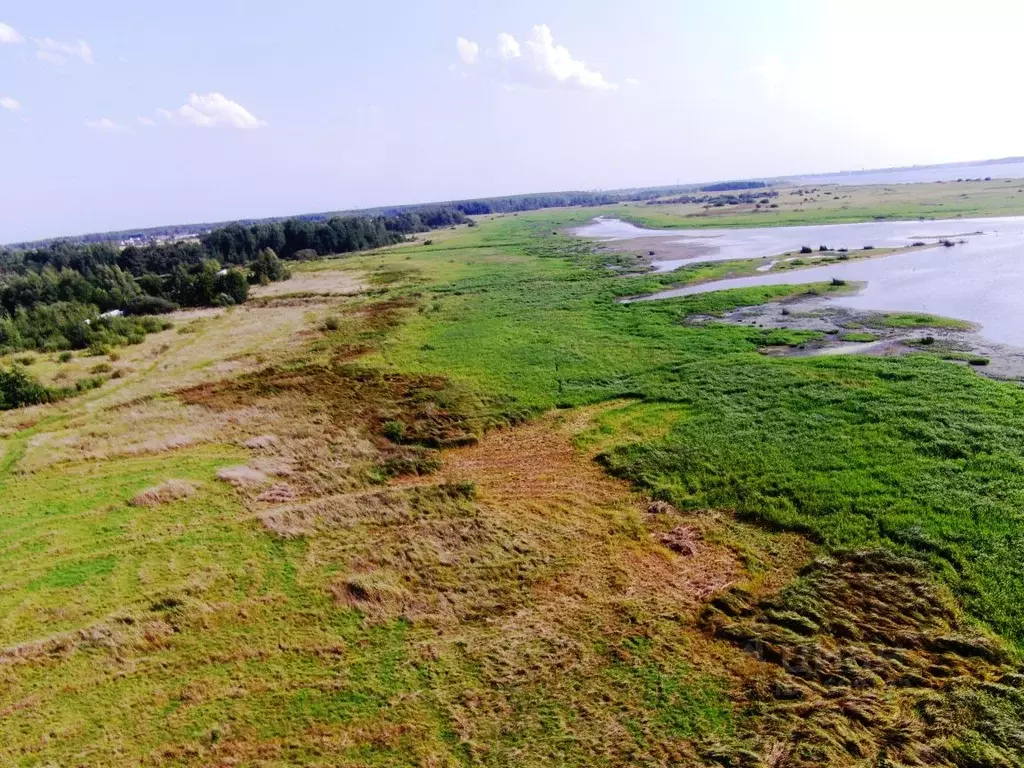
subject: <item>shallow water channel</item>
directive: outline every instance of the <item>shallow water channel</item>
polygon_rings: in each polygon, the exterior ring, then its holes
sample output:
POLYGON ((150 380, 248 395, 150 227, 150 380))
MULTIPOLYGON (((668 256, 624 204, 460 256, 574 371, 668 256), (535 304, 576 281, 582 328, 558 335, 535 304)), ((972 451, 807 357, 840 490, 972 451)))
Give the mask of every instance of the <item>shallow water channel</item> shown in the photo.
POLYGON ((905 246, 920 239, 930 243, 949 236, 966 242, 869 259, 855 260, 818 267, 718 281, 660 292, 639 300, 656 300, 740 287, 818 282, 834 278, 867 283, 858 293, 832 299, 836 305, 865 310, 921 312, 963 319, 979 325, 981 335, 994 342, 1024 347, 1024 217, 932 221, 882 222, 754 229, 702 230, 694 234, 633 228, 638 234, 629 235, 628 223, 602 219, 576 233, 594 238, 613 231, 615 239, 653 236, 678 238, 712 238, 719 251, 682 262, 769 257, 804 246, 857 249, 868 243, 877 247, 905 246))

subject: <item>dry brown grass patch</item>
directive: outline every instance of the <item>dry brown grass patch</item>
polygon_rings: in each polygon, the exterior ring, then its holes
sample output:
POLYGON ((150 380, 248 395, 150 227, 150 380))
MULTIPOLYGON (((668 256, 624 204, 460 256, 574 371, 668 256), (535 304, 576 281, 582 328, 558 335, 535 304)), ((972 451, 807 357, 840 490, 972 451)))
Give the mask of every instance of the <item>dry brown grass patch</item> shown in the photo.
POLYGON ((296 497, 296 493, 293 488, 285 484, 275 484, 256 497, 256 501, 263 503, 278 504, 293 501, 296 497))
POLYGON ((217 478, 237 488, 250 487, 265 484, 269 479, 268 475, 262 471, 246 465, 238 465, 220 469, 217 473, 217 478))
POLYGON ((286 296, 294 294, 314 294, 326 297, 357 294, 365 289, 366 285, 361 276, 356 273, 339 269, 327 269, 314 271, 295 271, 290 279, 252 288, 251 297, 258 299, 267 297, 286 296))
POLYGON ((254 450, 270 450, 279 447, 280 441, 277 436, 268 434, 253 437, 247 440, 243 443, 244 447, 254 450))
POLYGON ((170 479, 160 484, 144 490, 136 494, 129 503, 133 506, 142 507, 149 507, 173 502, 192 496, 198 489, 198 485, 192 481, 179 479, 170 479))

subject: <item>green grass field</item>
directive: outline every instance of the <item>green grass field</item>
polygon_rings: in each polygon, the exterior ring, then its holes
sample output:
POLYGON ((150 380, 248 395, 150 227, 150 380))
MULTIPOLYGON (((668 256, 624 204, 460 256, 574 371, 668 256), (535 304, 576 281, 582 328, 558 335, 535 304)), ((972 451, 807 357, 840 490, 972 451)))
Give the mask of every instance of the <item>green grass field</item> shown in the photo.
POLYGON ((614 215, 642 226, 660 228, 752 227, 823 224, 878 220, 949 219, 979 217, 1024 215, 1024 181, 1017 179, 995 179, 990 181, 850 186, 823 185, 798 188, 782 187, 771 203, 778 207, 742 205, 706 209, 699 205, 650 205, 630 203, 603 210, 604 215, 614 215))
MULTIPOLYGON (((615 472, 650 488, 657 495, 689 508, 725 507, 773 526, 801 531, 833 547, 884 544, 928 558, 962 595, 977 617, 1016 643, 1024 642, 1024 572, 1015 555, 1024 544, 1020 527, 1024 485, 1018 474, 1024 460, 1024 394, 1017 385, 994 382, 926 355, 902 360, 854 357, 807 360, 775 360, 756 353, 769 331, 723 325, 695 328, 680 323, 687 314, 717 312, 792 295, 792 287, 776 286, 696 295, 679 300, 619 305, 615 296, 646 291, 651 278, 621 279, 558 257, 562 248, 584 263, 575 242, 545 235, 543 247, 535 243, 541 224, 505 219, 481 243, 471 262, 473 272, 431 290, 430 310, 411 317, 373 359, 394 370, 443 371, 486 390, 501 392, 538 411, 632 396, 679 409, 674 429, 666 437, 613 450, 606 459, 615 472), (537 255, 510 262, 505 251, 534 251, 537 255)), ((953 320, 892 314, 878 320, 883 326, 949 326, 953 320)))
MULTIPOLYGON (((488 220, 411 245, 301 266, 302 293, 278 293, 249 308, 203 315, 187 333, 166 330, 125 355, 123 377, 70 401, 5 413, 0 423, 0 765, 492 766, 519 765, 1022 765, 1024 708, 1018 664, 1024 645, 1024 391, 923 351, 905 358, 847 356, 788 359, 762 354, 764 347, 803 343, 816 335, 686 319, 844 286, 771 286, 626 305, 615 299, 729 274, 750 264, 697 265, 668 276, 618 276, 585 243, 554 232, 594 211, 554 211, 488 220), (189 495, 141 506, 136 495, 172 479, 189 481, 189 495), (362 274, 362 294, 319 296, 309 286, 340 270, 346 294, 362 274), (829 673, 815 678, 791 662, 809 659, 829 673)), ((877 317, 883 327, 947 327, 955 321, 912 314, 877 317)))

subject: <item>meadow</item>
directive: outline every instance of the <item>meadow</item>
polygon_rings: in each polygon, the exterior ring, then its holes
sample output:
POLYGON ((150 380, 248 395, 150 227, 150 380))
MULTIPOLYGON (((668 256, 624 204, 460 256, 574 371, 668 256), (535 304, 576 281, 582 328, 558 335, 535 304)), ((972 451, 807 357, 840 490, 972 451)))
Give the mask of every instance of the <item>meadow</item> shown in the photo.
POLYGON ((810 185, 780 188, 778 196, 759 208, 756 204, 706 208, 698 204, 680 205, 648 205, 640 203, 621 204, 605 211, 641 226, 660 228, 694 228, 728 226, 758 227, 838 223, 877 220, 949 219, 1024 214, 1024 182, 1019 179, 992 179, 976 181, 854 186, 832 185, 810 185))
MULTIPOLYGON (((1024 752, 1022 507, 1024 484, 1024 391, 923 351, 905 358, 841 357, 788 359, 762 354, 773 346, 801 344, 815 334, 714 322, 714 316, 737 307, 847 290, 849 285, 774 286, 627 305, 615 299, 723 275, 750 265, 696 265, 670 275, 624 275, 606 267, 632 264, 561 232, 595 211, 577 209, 480 218, 478 225, 431 233, 431 241, 299 265, 291 293, 283 282, 231 310, 196 310, 107 363, 122 373, 76 398, 0 414, 0 606, 0 763, 15 765, 751 765, 1020 765, 1024 752)), ((95 368, 96 358, 41 356, 29 366, 47 383, 95 368)))

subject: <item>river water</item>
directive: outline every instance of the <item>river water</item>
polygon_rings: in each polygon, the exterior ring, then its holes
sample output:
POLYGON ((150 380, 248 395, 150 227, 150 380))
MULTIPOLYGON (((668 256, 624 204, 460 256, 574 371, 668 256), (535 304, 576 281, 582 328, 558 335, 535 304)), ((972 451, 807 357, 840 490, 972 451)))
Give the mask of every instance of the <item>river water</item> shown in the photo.
MULTIPOLYGON (((857 248, 867 244, 878 246, 897 246, 920 240, 932 242, 943 236, 966 240, 951 247, 940 246, 870 259, 854 260, 816 267, 714 282, 660 292, 642 300, 669 298, 738 287, 819 282, 834 278, 867 283, 859 293, 832 299, 837 305, 864 310, 922 312, 963 319, 978 324, 985 339, 1024 348, 1024 217, 912 222, 875 222, 802 227, 700 231, 694 237, 716 237, 720 252, 697 261, 773 256, 803 245, 857 248)), ((637 229, 633 237, 650 237, 652 230, 637 229)), ((680 233, 661 230, 658 237, 680 237, 680 233)), ((614 230, 621 239, 625 230, 618 221, 614 230)))

